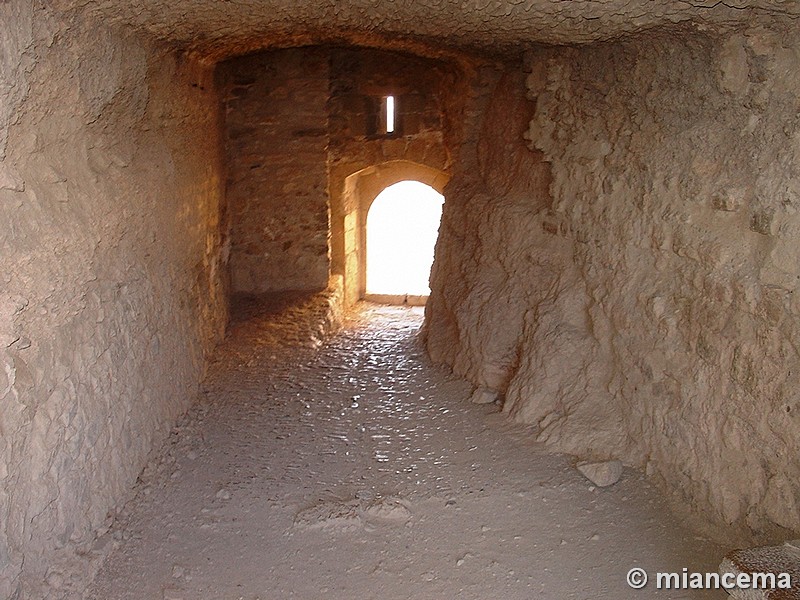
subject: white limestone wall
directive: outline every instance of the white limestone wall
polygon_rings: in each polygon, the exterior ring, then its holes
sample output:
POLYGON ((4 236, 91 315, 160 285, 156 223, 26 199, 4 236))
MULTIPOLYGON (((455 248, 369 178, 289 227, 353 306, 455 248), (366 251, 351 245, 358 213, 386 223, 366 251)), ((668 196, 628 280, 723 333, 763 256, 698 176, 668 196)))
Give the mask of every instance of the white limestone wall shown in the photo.
POLYGON ((216 98, 209 70, 185 57, 101 25, 49 9, 49 3, 0 2, 0 598, 59 598, 78 588, 93 540, 132 486, 148 455, 195 396, 207 353, 225 326, 221 187, 216 98))
POLYGON ((712 523, 738 525, 763 534, 779 529, 800 530, 800 319, 800 212, 800 38, 795 27, 777 22, 768 28, 753 27, 723 34, 705 34, 687 29, 656 31, 619 42, 531 51, 525 59, 525 107, 521 80, 514 90, 499 88, 485 109, 479 151, 471 162, 465 158, 448 189, 428 314, 427 343, 432 355, 479 384, 497 388, 505 394, 504 410, 515 419, 539 425, 538 437, 556 449, 591 458, 617 458, 646 471, 712 523), (519 118, 526 119, 527 151, 519 146, 519 118), (499 181, 495 174, 506 165, 514 177, 499 181))

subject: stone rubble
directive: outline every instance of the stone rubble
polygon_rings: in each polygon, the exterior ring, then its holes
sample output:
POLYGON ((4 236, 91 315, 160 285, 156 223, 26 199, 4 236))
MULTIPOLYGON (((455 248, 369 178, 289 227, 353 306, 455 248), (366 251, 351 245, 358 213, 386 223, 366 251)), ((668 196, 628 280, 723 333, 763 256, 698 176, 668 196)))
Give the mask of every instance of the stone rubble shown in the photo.
POLYGON ((618 460, 611 460, 613 461, 578 463, 576 469, 595 485, 599 487, 608 487, 618 482, 622 476, 623 470, 623 464, 618 460))
POLYGON ((478 387, 473 393, 471 397, 471 402, 475 404, 491 404, 497 402, 498 398, 498 392, 484 387, 478 387))

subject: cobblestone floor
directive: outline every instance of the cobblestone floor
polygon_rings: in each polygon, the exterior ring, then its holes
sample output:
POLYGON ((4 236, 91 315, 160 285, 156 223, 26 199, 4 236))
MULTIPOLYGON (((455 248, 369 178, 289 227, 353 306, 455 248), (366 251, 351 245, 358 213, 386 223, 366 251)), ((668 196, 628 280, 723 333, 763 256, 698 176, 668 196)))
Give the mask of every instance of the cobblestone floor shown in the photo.
POLYGON ((496 407, 469 404, 470 385, 429 362, 416 338, 423 310, 361 305, 338 334, 324 339, 318 303, 307 301, 299 306, 284 302, 265 307, 254 302, 241 306, 229 337, 209 369, 204 399, 179 423, 159 459, 146 468, 134 500, 122 511, 109 537, 116 546, 100 572, 87 598, 95 600, 306 599, 522 599, 725 598, 720 592, 630 590, 624 576, 634 566, 655 570, 714 570, 723 552, 680 527, 655 491, 633 470, 612 488, 596 489, 573 469, 571 457, 551 454, 533 442, 530 430, 507 422, 496 407))

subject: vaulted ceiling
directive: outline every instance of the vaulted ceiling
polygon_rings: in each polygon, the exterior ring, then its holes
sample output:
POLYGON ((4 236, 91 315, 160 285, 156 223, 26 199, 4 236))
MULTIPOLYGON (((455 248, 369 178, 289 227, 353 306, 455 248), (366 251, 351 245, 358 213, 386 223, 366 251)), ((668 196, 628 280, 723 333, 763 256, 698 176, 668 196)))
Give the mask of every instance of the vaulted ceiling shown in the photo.
POLYGON ((262 48, 325 42, 368 43, 373 45, 422 44, 502 52, 526 43, 567 44, 605 40, 656 26, 674 23, 694 23, 697 27, 728 26, 744 21, 757 21, 775 15, 800 16, 800 2, 794 0, 559 0, 114 0, 56 0, 56 4, 67 10, 86 11, 108 22, 116 22, 144 30, 155 37, 213 60, 262 48))

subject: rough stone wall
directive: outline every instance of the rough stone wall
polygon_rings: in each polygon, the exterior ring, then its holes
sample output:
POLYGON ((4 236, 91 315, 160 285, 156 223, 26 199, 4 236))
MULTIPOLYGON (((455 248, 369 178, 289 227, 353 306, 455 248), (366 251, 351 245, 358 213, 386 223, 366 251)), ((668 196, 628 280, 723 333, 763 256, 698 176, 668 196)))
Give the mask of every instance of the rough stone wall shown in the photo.
POLYGON ((500 87, 483 113, 485 125, 474 161, 464 160, 449 187, 428 312, 427 342, 431 353, 474 381, 505 392, 505 411, 519 420, 539 425, 539 439, 567 452, 598 458, 618 457, 658 478, 716 523, 745 525, 763 533, 775 526, 800 531, 800 409, 798 390, 800 246, 800 35, 777 23, 771 28, 755 28, 718 36, 685 30, 662 31, 610 44, 532 51, 526 61, 529 105, 500 87), (529 150, 518 147, 517 126, 527 113, 529 150), (509 177, 499 177, 501 164, 510 164, 509 177))
POLYGON ((98 25, 51 12, 46 4, 14 1, 0 3, 0 352, 0 598, 58 598, 80 589, 95 538, 137 477, 151 449, 164 437, 175 418, 190 405, 203 371, 205 354, 222 333, 226 317, 220 224, 221 187, 218 150, 218 102, 208 70, 180 56, 98 25))
POLYGON ((327 192, 328 52, 318 48, 302 48, 263 53, 232 60, 219 66, 225 98, 227 163, 227 199, 231 212, 231 278, 233 292, 258 293, 285 290, 322 290, 328 285, 329 265, 328 239, 329 213, 327 192))
MULTIPOLYGON (((518 69, 505 72, 487 65, 471 74, 469 102, 460 115, 463 119, 463 139, 453 177, 445 191, 446 199, 431 279, 432 293, 427 305, 425 334, 429 351, 434 359, 448 363, 459 373, 479 384, 504 390, 517 367, 522 323, 535 291, 527 289, 530 281, 542 280, 547 259, 537 235, 542 227, 531 225, 548 202, 549 170, 540 153, 527 150, 524 137, 534 105, 524 98, 524 74, 518 69), (521 252, 523 260, 514 260, 521 252)), ((554 258, 557 270, 567 259, 554 258)))
POLYGON ((158 0, 92 0, 59 0, 59 5, 85 8, 107 20, 143 29, 160 38, 212 57, 229 56, 253 51, 267 46, 330 43, 374 44, 379 39, 409 45, 426 40, 436 40, 451 47, 488 49, 494 52, 518 48, 520 44, 532 42, 560 44, 597 42, 680 22, 696 23, 701 27, 717 24, 752 22, 781 14, 798 16, 800 4, 789 0, 693 0, 689 3, 670 0, 493 0, 489 1, 419 0, 380 2, 373 0, 349 0, 345 2, 321 2, 317 0, 247 0, 174 0, 168 3, 158 0))
POLYGON ((350 198, 345 191, 345 178, 360 170, 404 159, 441 170, 450 169, 451 156, 445 143, 444 98, 459 89, 454 68, 442 62, 399 53, 363 48, 307 47, 254 54, 223 63, 218 69, 226 116, 227 198, 231 214, 231 275, 233 292, 252 294, 285 290, 322 290, 329 284, 329 273, 344 276, 345 301, 349 304, 357 299, 361 272, 357 237, 364 225, 358 198, 350 198), (380 133, 380 100, 387 94, 398 98, 398 130, 390 135, 380 133))
POLYGON ((364 291, 364 230, 368 208, 374 198, 362 198, 360 194, 348 193, 346 180, 355 173, 372 167, 403 170, 406 161, 445 172, 450 170, 453 158, 446 140, 447 126, 444 109, 461 104, 453 96, 463 90, 458 67, 448 62, 423 58, 403 53, 363 48, 332 48, 330 57, 329 143, 328 162, 329 188, 331 203, 331 243, 332 271, 345 276, 345 302, 350 304, 359 299, 364 291), (388 134, 382 133, 381 120, 386 117, 380 111, 381 99, 391 94, 396 98, 397 119, 395 132, 388 134))
POLYGON ((399 53, 361 48, 333 49, 331 53, 329 152, 328 156, 332 198, 339 194, 345 177, 363 168, 395 160, 407 160, 442 170, 450 170, 451 156, 444 142, 445 128, 444 109, 447 98, 457 76, 453 66, 442 62, 399 53), (376 120, 380 98, 387 95, 395 95, 397 102, 397 129, 394 134, 380 134, 377 124, 371 125, 371 121, 376 120))
POLYGON ((389 142, 381 133, 378 121, 380 99, 388 94, 396 97, 397 106, 396 131, 388 138, 414 140, 417 146, 424 146, 425 134, 441 135, 443 122, 442 108, 444 87, 453 69, 445 63, 408 54, 365 48, 335 48, 331 50, 330 95, 329 107, 331 115, 329 130, 331 138, 330 152, 333 159, 350 155, 376 151, 368 144, 365 150, 364 142, 389 142))

